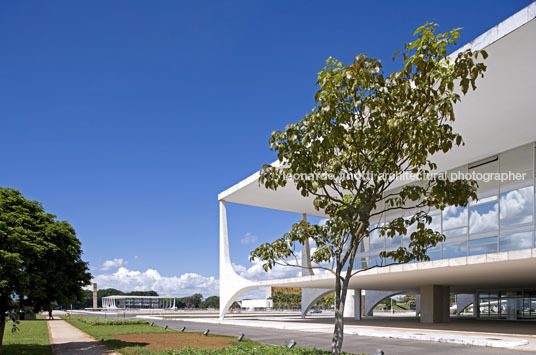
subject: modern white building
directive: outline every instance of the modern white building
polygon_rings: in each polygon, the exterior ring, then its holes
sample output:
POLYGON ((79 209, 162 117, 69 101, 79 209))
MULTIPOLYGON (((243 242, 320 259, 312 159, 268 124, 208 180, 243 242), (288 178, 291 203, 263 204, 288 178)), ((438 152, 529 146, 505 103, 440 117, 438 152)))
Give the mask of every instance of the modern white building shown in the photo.
MULTIPOLYGON (((475 39, 462 48, 485 49, 489 55, 485 77, 479 81, 477 90, 468 94, 455 108, 456 118, 454 130, 462 134, 466 145, 434 158, 439 171, 460 170, 464 172, 498 173, 509 172, 526 174, 521 180, 492 181, 479 181, 478 200, 465 208, 448 208, 434 213, 432 226, 446 235, 446 241, 429 252, 432 261, 376 268, 358 274, 350 280, 351 297, 347 304, 347 315, 360 319, 362 298, 352 296, 364 293, 365 313, 369 314, 374 306, 385 297, 399 293, 414 293, 419 295, 421 322, 443 322, 449 320, 449 294, 458 294, 458 312, 474 303, 474 317, 516 320, 536 320, 536 282, 535 211, 536 73, 536 2, 528 6, 475 39)), ((317 274, 306 268, 301 277, 263 281, 246 280, 235 273, 231 264, 228 238, 226 204, 233 203, 291 212, 298 214, 325 217, 313 207, 312 198, 303 198, 291 183, 275 192, 259 185, 257 172, 218 195, 220 210, 220 318, 224 316, 231 304, 245 292, 258 287, 302 287, 302 316, 322 296, 334 290, 334 276, 328 273, 317 274)), ((407 242, 405 235, 387 239, 374 235, 362 246, 356 268, 379 264, 379 251, 394 249, 407 242)), ((306 244, 304 255, 303 265, 310 265, 306 244)), ((399 216, 383 216, 383 222, 399 216)))
POLYGON ((241 307, 241 309, 246 310, 252 311, 259 310, 264 310, 272 308, 272 300, 266 299, 244 299, 239 302, 241 307))
POLYGON ((175 298, 171 297, 153 296, 142 296, 122 295, 106 296, 102 298, 102 308, 105 309, 175 309, 175 298))

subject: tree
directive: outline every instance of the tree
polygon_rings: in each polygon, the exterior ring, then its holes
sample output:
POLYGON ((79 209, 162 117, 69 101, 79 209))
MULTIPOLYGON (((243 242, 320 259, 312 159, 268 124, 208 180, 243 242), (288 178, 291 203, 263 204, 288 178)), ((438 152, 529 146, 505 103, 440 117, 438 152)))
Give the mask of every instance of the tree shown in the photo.
POLYGON ((200 308, 211 309, 219 309, 219 296, 210 296, 201 302, 200 307, 200 308))
POLYGON ((83 300, 82 287, 88 285, 91 276, 88 272, 87 264, 80 259, 81 254, 80 243, 76 237, 73 228, 66 222, 57 221, 54 215, 45 212, 40 202, 26 200, 19 191, 8 188, 0 188, 0 353, 6 321, 5 314, 10 313, 30 307, 37 311, 44 309, 50 309, 50 305, 68 300, 83 300))
POLYGON ((84 292, 83 287, 89 285, 91 281, 91 276, 88 272, 87 263, 81 259, 81 242, 77 239, 74 228, 65 221, 53 221, 46 226, 43 235, 43 241, 48 245, 42 257, 32 261, 29 271, 33 275, 29 287, 28 299, 33 306, 35 312, 42 310, 47 310, 51 319, 54 305, 68 305, 75 302, 84 300, 84 292))
POLYGON ((483 51, 464 50, 452 59, 447 56, 447 49, 459 36, 459 29, 436 35, 436 24, 427 23, 415 31, 416 38, 401 51, 401 69, 388 75, 384 72, 380 61, 363 55, 357 55, 349 66, 330 57, 318 77, 319 89, 315 97, 316 104, 312 111, 297 123, 287 125, 284 131, 274 131, 270 139, 270 148, 277 152, 279 164, 262 166, 259 183, 272 190, 284 187, 290 179, 303 196, 313 196, 315 208, 328 217, 324 225, 313 225, 305 221, 295 223, 287 234, 271 243, 262 244, 250 254, 250 259, 257 258, 263 262, 264 269, 268 270, 277 264, 290 265, 289 258, 295 257, 295 246, 311 239, 317 246, 311 257, 316 266, 334 274, 335 304, 335 324, 332 342, 332 354, 339 354, 342 348, 344 323, 343 314, 349 280, 362 269, 354 270, 355 256, 364 240, 375 232, 386 238, 410 234, 409 246, 400 248, 393 252, 381 252, 382 264, 429 260, 426 250, 444 240, 444 236, 428 227, 432 219, 428 212, 432 208, 443 209, 446 205, 466 206, 470 198, 476 199, 477 182, 464 180, 451 181, 443 176, 430 174, 437 168, 431 157, 435 154, 446 153, 455 145, 463 144, 462 137, 453 131, 452 124, 455 119, 453 107, 469 89, 475 90, 477 78, 483 76, 486 66, 477 61, 480 54, 485 60, 487 54, 483 51), (418 177, 421 181, 396 187, 395 182, 409 174, 418 177), (387 214, 399 216, 382 225, 374 221, 387 214), (410 217, 400 217, 403 211, 416 210, 410 217))
POLYGON ((199 308, 203 298, 201 294, 197 293, 193 295, 188 297, 185 297, 184 300, 185 303, 187 308, 199 308))

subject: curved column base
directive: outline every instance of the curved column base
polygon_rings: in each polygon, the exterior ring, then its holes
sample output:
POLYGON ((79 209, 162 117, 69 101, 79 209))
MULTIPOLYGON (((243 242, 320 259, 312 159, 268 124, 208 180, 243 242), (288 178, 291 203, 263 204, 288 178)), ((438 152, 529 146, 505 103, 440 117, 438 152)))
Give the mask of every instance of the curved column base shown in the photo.
POLYGON ((463 311, 464 310, 471 305, 473 305, 473 316, 476 317, 476 307, 474 306, 476 303, 476 295, 474 294, 458 294, 456 297, 456 306, 457 304, 456 316, 460 316, 463 311))
POLYGON ((307 313, 314 304, 323 297, 333 292, 333 289, 311 288, 302 288, 301 295, 302 293, 301 308, 301 318, 305 318, 307 313))
POLYGON ((388 291, 378 290, 380 291, 372 290, 366 290, 365 299, 365 315, 369 316, 373 316, 373 311, 376 306, 384 299, 398 294, 403 293, 403 291, 388 291))

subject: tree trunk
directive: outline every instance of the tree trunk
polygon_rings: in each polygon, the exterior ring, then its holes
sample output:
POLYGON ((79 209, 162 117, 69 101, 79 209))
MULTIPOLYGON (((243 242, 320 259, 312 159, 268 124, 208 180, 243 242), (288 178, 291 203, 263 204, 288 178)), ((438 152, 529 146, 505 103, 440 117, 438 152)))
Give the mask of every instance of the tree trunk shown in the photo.
POLYGON ((0 310, 1 314, 0 312, 0 354, 4 353, 3 352, 3 340, 6 322, 5 310, 0 310))
POLYGON ((347 288, 341 280, 340 273, 341 275, 341 271, 338 267, 336 270, 335 303, 335 319, 334 330, 332 340, 332 354, 337 355, 341 353, 342 349, 344 333, 344 310, 347 291, 347 288))

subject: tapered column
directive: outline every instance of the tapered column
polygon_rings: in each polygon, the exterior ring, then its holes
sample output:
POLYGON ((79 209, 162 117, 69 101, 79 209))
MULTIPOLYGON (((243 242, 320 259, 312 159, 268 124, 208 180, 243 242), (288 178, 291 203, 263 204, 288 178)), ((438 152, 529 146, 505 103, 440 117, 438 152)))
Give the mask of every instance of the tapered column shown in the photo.
POLYGON ((361 293, 362 295, 362 290, 360 289, 355 289, 354 292, 354 319, 357 320, 361 320, 362 312, 362 298, 361 293))
POLYGON ((220 309, 219 311, 220 319, 224 318, 225 314, 234 301, 244 293, 252 289, 256 288, 255 283, 249 280, 244 279, 236 274, 231 263, 229 249, 226 207, 224 200, 219 201, 220 207, 220 233, 219 237, 220 243, 220 309))
POLYGON ((449 312, 450 304, 450 290, 449 286, 431 285, 420 286, 420 295, 421 315, 420 319, 421 323, 441 323, 450 321, 450 316, 449 312))
MULTIPOLYGON (((311 265, 310 250, 309 240, 307 238, 302 245, 302 252, 301 275, 303 276, 314 275, 314 273, 311 265)), ((304 212, 302 215, 302 219, 303 221, 307 221, 307 216, 304 212)))

